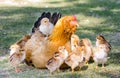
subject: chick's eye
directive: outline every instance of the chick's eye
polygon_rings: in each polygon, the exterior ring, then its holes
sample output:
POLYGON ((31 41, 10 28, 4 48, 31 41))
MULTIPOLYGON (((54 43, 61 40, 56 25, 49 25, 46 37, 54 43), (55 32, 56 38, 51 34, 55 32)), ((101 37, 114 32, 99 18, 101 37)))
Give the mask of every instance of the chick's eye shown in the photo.
POLYGON ((46 23, 48 21, 43 21, 46 23))

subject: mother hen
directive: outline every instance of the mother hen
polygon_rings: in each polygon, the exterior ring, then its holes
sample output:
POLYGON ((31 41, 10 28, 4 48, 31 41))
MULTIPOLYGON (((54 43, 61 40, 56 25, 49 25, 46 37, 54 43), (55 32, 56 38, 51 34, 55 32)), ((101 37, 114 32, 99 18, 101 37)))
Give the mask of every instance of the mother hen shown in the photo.
MULTIPOLYGON (((48 38, 49 39, 44 39, 39 41, 43 44, 37 48, 33 50, 26 50, 26 61, 28 62, 32 62, 33 65, 38 68, 46 68, 45 66, 47 62, 53 55, 58 49, 59 46, 63 46, 65 45, 69 46, 70 45, 66 43, 70 41, 71 34, 72 35, 75 31, 76 29, 78 24, 77 23, 76 17, 74 16, 65 16, 61 18, 60 18, 55 25, 55 26, 51 34, 48 38), (28 56, 29 58, 29 59, 27 58, 28 56), (28 51, 30 52, 27 52, 28 51)), ((36 46, 38 46, 37 44, 36 46)), ((27 49, 29 49, 28 47, 27 49)), ((30 49, 32 49, 31 47, 30 49)))

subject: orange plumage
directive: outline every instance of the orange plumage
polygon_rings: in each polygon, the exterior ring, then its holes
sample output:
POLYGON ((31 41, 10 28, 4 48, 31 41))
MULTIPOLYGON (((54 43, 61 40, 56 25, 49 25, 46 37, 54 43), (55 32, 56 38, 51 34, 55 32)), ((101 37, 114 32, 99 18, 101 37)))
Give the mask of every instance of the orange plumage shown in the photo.
MULTIPOLYGON (((53 55, 58 49, 59 46, 63 46, 68 42, 70 41, 71 36, 75 31, 77 27, 77 22, 75 16, 66 16, 62 17, 61 19, 59 19, 54 28, 51 34, 48 38, 48 39, 40 41, 41 43, 42 41, 42 46, 40 46, 36 49, 34 50, 30 50, 32 51, 28 53, 31 55, 30 57, 30 61, 31 60, 33 65, 38 68, 45 68, 45 65, 47 62, 53 55)), ((39 45, 34 45, 37 46, 39 45)), ((27 51, 26 54, 27 55, 27 51)), ((29 56, 25 56, 27 57, 29 56)), ((39 44, 39 41, 38 42, 39 44)))

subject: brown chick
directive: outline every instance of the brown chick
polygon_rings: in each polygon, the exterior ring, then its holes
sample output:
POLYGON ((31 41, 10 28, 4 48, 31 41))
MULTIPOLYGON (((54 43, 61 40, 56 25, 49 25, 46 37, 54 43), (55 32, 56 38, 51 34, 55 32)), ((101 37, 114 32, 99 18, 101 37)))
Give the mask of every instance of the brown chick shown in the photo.
POLYGON ((93 57, 94 61, 96 64, 96 70, 98 68, 98 64, 102 64, 102 68, 105 68, 104 65, 107 61, 108 59, 108 53, 110 52, 111 48, 111 46, 102 35, 98 35, 96 38, 96 46, 97 50, 94 52, 93 57))
POLYGON ((14 53, 19 51, 19 50, 24 48, 25 44, 31 37, 30 35, 26 35, 24 36, 18 41, 14 44, 10 46, 10 56, 14 53))
POLYGON ((93 52, 92 45, 91 41, 87 38, 85 38, 81 40, 79 45, 82 46, 84 46, 84 55, 87 66, 90 59, 91 56, 92 58, 93 52))
POLYGON ((54 56, 48 60, 47 64, 46 65, 46 66, 50 71, 51 74, 55 71, 57 70, 58 72, 60 67, 64 62, 64 61, 68 56, 68 52, 65 48, 64 46, 60 46, 58 49, 58 52, 55 52, 54 56))
POLYGON ((98 35, 96 38, 96 45, 97 47, 101 45, 105 46, 104 47, 105 52, 108 52, 108 54, 111 50, 111 46, 107 41, 102 35, 98 35))
POLYGON ((10 65, 14 67, 16 72, 20 72, 22 70, 18 68, 17 68, 22 61, 24 61, 25 57, 25 51, 23 50, 18 51, 20 52, 16 52, 12 54, 9 58, 9 61, 10 65))
POLYGON ((84 53, 83 55, 84 51, 84 47, 82 47, 76 46, 76 50, 70 54, 66 60, 65 61, 66 64, 71 67, 73 73, 74 71, 74 69, 79 66, 81 70, 81 68, 85 63, 84 53))

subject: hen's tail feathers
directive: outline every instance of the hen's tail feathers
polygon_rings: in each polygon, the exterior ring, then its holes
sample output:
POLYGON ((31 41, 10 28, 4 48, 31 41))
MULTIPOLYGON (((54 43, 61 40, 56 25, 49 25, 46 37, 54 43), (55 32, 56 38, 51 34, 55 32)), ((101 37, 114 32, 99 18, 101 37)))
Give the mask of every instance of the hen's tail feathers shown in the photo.
POLYGON ((41 25, 40 24, 41 19, 47 17, 50 21, 51 23, 55 25, 57 21, 61 18, 61 13, 54 12, 53 14, 49 12, 43 12, 41 15, 34 24, 33 28, 32 29, 32 33, 34 33, 36 28, 37 28, 41 25))

